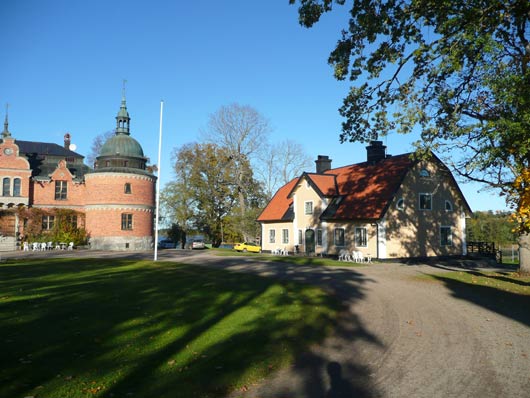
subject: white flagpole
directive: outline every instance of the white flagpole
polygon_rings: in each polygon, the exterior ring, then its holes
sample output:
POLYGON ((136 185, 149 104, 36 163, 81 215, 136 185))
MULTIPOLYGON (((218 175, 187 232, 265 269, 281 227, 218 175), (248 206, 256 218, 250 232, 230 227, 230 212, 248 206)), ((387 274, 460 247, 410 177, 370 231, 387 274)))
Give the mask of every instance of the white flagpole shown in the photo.
POLYGON ((156 189, 156 198, 155 231, 154 254, 154 261, 157 261, 158 257, 158 239, 159 217, 159 210, 160 188, 161 166, 161 159, 162 137, 162 131, 163 109, 163 100, 161 100, 160 105, 159 142, 158 153, 157 168, 158 166, 156 189))

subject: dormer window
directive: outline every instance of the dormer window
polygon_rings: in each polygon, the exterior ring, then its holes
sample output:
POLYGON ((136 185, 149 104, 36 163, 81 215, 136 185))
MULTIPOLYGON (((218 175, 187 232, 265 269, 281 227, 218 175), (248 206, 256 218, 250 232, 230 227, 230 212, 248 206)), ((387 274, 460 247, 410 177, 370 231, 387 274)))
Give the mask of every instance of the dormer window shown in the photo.
POLYGON ((397 200, 396 207, 399 210, 404 210, 404 199, 402 198, 400 198, 397 200))

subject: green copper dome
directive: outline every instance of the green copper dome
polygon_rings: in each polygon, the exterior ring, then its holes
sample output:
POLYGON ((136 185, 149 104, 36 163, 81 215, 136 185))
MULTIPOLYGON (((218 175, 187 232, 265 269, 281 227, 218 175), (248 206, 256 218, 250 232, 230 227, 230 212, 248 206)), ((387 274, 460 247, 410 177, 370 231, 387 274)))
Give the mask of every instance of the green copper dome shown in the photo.
POLYGON ((139 157, 143 158, 144 156, 143 150, 140 144, 133 138, 129 135, 123 134, 117 134, 106 141, 106 143, 102 146, 99 156, 115 156, 117 155, 121 157, 139 157))

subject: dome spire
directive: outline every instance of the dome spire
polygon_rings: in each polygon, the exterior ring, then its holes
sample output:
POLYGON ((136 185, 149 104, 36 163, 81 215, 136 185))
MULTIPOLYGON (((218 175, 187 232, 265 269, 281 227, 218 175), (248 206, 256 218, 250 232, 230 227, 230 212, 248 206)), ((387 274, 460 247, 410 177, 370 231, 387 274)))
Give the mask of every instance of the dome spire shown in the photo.
POLYGON ((120 109, 116 118, 117 123, 116 130, 116 135, 120 134, 124 134, 129 135, 130 133, 129 128, 130 130, 130 118, 127 110, 125 92, 126 81, 124 78, 123 82, 122 93, 122 97, 120 109))
POLYGON ((6 109, 4 125, 4 129, 2 133, 2 137, 4 138, 12 136, 8 129, 8 109, 9 105, 10 104, 6 103, 6 109))

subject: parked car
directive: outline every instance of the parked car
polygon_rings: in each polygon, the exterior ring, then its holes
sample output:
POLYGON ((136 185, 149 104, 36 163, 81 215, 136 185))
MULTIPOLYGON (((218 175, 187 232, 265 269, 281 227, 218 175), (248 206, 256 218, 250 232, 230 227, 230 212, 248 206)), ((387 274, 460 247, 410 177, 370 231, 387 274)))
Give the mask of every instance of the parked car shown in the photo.
POLYGON ((235 245, 234 246, 234 250, 235 250, 239 252, 250 252, 259 253, 261 252, 261 248, 259 244, 249 242, 245 242, 243 243, 239 243, 235 245))
POLYGON ((200 239, 194 239, 192 242, 191 248, 194 249, 205 249, 206 246, 205 245, 204 241, 200 239))
POLYGON ((161 249, 165 249, 174 248, 176 247, 176 243, 170 240, 160 240, 158 246, 161 249))

